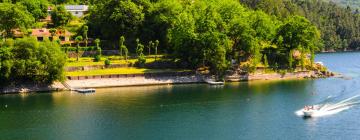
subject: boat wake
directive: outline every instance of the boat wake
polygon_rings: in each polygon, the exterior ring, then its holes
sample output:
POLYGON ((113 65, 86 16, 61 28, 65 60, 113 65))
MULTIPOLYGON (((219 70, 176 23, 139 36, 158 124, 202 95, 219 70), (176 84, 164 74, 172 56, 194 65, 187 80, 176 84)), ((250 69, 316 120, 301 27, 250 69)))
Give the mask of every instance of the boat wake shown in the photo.
POLYGON ((326 100, 319 104, 311 106, 311 112, 310 116, 309 115, 304 113, 309 111, 308 107, 303 108, 296 111, 295 112, 296 115, 299 116, 303 117, 319 117, 331 115, 336 114, 345 110, 349 109, 354 106, 360 104, 360 103, 359 99, 360 95, 356 95, 356 96, 351 97, 338 102, 329 101, 334 98, 330 97, 329 96, 326 100))

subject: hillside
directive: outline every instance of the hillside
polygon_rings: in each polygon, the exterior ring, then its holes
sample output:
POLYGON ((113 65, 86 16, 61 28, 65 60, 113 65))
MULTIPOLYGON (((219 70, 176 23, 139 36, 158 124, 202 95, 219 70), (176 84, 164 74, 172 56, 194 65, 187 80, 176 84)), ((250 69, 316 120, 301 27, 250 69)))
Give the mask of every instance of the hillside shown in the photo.
POLYGON ((321 34, 324 46, 323 51, 345 50, 358 50, 360 47, 360 16, 358 13, 354 13, 352 9, 348 9, 333 3, 325 2, 322 0, 305 1, 303 0, 265 0, 261 1, 245 0, 241 0, 242 3, 254 9, 261 10, 269 14, 274 15, 281 18, 287 18, 293 15, 298 15, 303 16, 310 20, 314 24, 321 30, 321 34))
POLYGON ((355 9, 359 9, 360 7, 360 1, 358 0, 327 0, 325 1, 330 1, 341 4, 341 5, 345 6, 349 6, 355 9))

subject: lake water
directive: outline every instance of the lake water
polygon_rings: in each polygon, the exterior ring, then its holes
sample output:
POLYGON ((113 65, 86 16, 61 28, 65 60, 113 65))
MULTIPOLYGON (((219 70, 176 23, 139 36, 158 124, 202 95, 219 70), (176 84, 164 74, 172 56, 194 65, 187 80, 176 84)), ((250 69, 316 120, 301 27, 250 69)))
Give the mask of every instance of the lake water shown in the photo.
POLYGON ((317 118, 303 119, 293 113, 305 105, 316 104, 325 100, 328 96, 343 97, 349 97, 360 93, 360 53, 336 53, 334 54, 319 54, 316 59, 325 63, 330 70, 342 73, 351 78, 342 79, 334 78, 311 80, 246 82, 238 83, 229 83, 222 87, 216 87, 203 84, 195 85, 177 85, 103 89, 98 89, 96 94, 85 95, 76 93, 64 92, 29 94, 0 95, 0 140, 23 140, 27 139, 42 140, 104 140, 121 139, 174 140, 179 139, 183 140, 194 139, 214 140, 221 139, 326 139, 360 139, 360 106, 356 106, 336 114, 317 118))

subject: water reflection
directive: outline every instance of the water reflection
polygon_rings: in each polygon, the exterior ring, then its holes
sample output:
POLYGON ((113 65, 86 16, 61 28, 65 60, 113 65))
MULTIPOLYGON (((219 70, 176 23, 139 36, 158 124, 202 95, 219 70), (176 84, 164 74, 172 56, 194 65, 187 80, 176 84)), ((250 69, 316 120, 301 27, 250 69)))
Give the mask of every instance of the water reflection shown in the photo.
POLYGON ((337 135, 344 139, 356 139, 355 135, 360 135, 358 119, 360 115, 359 109, 353 108, 335 115, 318 119, 312 119, 304 120, 294 115, 294 111, 306 105, 317 103, 332 95, 350 95, 359 89, 358 65, 355 59, 360 53, 347 55, 321 55, 318 59, 328 65, 330 69, 339 72, 348 73, 354 77, 350 80, 335 78, 310 80, 262 81, 229 83, 221 87, 215 87, 204 84, 191 85, 175 85, 98 89, 96 94, 85 95, 76 93, 64 92, 33 94, 7 95, 0 96, 0 129, 1 139, 103 139, 238 139, 327 139, 336 138, 337 135), (341 59, 346 60, 346 64, 339 60, 333 59, 341 59))

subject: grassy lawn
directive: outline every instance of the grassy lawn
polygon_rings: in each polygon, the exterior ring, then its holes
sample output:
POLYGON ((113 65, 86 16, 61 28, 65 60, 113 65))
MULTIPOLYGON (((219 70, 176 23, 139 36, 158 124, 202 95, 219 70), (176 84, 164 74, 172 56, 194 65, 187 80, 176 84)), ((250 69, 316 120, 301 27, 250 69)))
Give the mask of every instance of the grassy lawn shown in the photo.
MULTIPOLYGON (((93 58, 91 57, 82 57, 84 58, 80 58, 79 61, 76 61, 76 58, 69 58, 65 66, 70 67, 79 66, 83 66, 100 65, 104 65, 104 60, 105 62, 106 58, 102 58, 101 61, 97 62, 93 62, 93 58)), ((127 60, 110 60, 111 62, 111 64, 125 64, 134 63, 138 60, 136 59, 131 59, 127 60)), ((155 61, 155 59, 153 58, 147 58, 146 61, 146 63, 150 63, 155 61)))
POLYGON ((176 69, 150 69, 140 68, 136 68, 130 67, 132 68, 121 68, 105 69, 101 69, 85 71, 65 72, 66 76, 85 76, 102 75, 119 74, 135 74, 152 73, 170 72, 183 72, 188 71, 190 70, 176 69))

